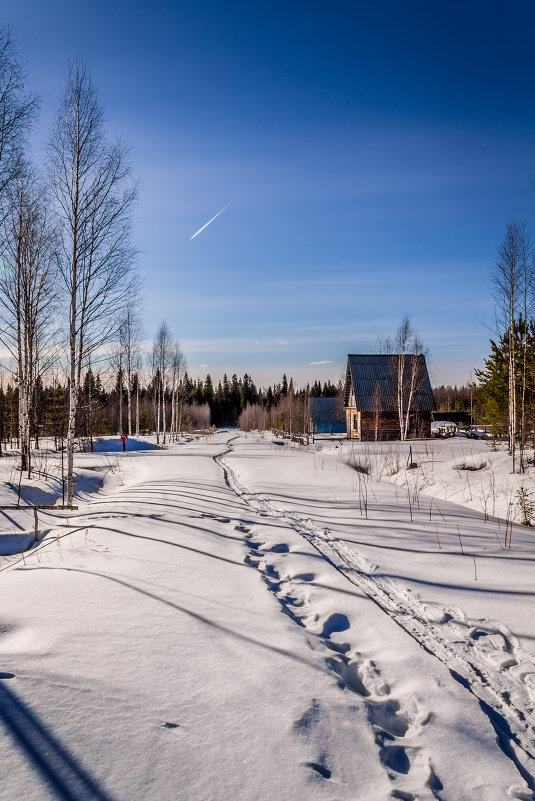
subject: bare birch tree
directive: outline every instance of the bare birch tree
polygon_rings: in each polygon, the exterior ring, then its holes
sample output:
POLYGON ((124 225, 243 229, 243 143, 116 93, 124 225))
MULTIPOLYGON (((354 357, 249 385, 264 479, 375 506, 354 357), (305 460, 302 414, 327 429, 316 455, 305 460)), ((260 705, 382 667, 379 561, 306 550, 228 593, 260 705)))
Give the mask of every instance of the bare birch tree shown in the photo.
POLYGON ((160 444, 160 433, 163 433, 163 444, 166 444, 166 410, 165 397, 167 386, 168 374, 171 358, 171 335, 165 320, 159 327, 156 338, 153 344, 152 362, 153 366, 153 372, 156 384, 157 422, 157 443, 160 444))
POLYGON ((25 84, 25 74, 15 49, 9 27, 0 25, 0 214, 5 214, 8 208, 5 194, 9 185, 15 178, 26 137, 38 110, 37 98, 27 92, 25 84))
POLYGON ((523 310, 531 304, 532 279, 528 265, 530 247, 525 223, 512 221, 507 224, 504 238, 498 248, 496 264, 493 276, 494 294, 496 305, 496 322, 498 330, 507 337, 508 377, 508 432, 509 452, 512 458, 512 471, 516 473, 517 396, 516 383, 517 363, 515 341, 515 324, 523 310))
POLYGON ((379 426, 381 411, 381 388, 379 383, 377 383, 374 388, 372 395, 372 403, 371 405, 374 418, 374 439, 377 443, 379 432, 379 426))
POLYGON ((425 356, 422 342, 415 331, 407 314, 403 316, 393 341, 387 341, 386 347, 392 354, 392 367, 395 378, 396 408, 400 431, 400 439, 405 442, 409 433, 411 416, 414 412, 415 395, 420 388, 424 377, 423 366, 425 356))
POLYGON ((105 137, 103 111, 88 69, 83 63, 75 62, 69 68, 65 88, 49 143, 50 180, 61 237, 59 263, 68 298, 69 422, 67 436, 67 487, 68 503, 72 504, 75 488, 73 463, 77 401, 83 365, 116 333, 118 312, 131 291, 135 278, 133 267, 135 255, 131 243, 131 212, 136 192, 127 158, 128 152, 123 142, 109 143, 105 137))
POLYGON ((181 397, 182 380, 186 367, 185 358, 180 346, 179 340, 175 340, 172 347, 171 364, 171 418, 170 435, 175 441, 179 433, 181 420, 181 397))
MULTIPOLYGON (((128 307, 121 321, 119 331, 119 345, 122 356, 122 367, 124 374, 127 399, 127 417, 128 435, 132 436, 132 399, 134 375, 139 364, 141 343, 142 328, 140 319, 135 308, 135 299, 133 298, 128 301, 128 307)), ((136 416, 138 419, 138 412, 136 416)))
POLYGON ((32 414, 34 409, 36 382, 51 366, 58 352, 57 331, 53 323, 57 304, 55 288, 56 238, 49 225, 46 210, 46 193, 30 168, 20 158, 15 179, 6 190, 8 201, 7 210, 3 220, 0 277, 0 340, 12 357, 16 365, 16 380, 18 384, 18 436, 21 455, 21 470, 26 470, 31 476, 31 454, 30 443, 32 414))
POLYGON ((118 329, 116 340, 112 343, 110 357, 109 356, 112 374, 116 377, 115 384, 117 395, 117 413, 118 423, 116 433, 122 436, 123 430, 123 413, 124 391, 124 359, 125 355, 123 342, 122 327, 123 323, 121 322, 118 329))

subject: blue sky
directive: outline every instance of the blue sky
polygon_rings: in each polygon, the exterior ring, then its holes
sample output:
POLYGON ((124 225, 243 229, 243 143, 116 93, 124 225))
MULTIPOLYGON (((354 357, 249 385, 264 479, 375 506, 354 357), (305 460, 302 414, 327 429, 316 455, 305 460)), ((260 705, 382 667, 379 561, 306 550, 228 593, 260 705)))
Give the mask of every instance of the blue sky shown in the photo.
POLYGON ((121 135, 132 146, 132 162, 143 187, 136 215, 136 235, 145 294, 144 319, 147 339, 164 318, 182 343, 193 375, 249 372, 260 385, 291 374, 300 382, 340 377, 347 352, 369 352, 377 347, 377 337, 393 332, 406 311, 431 352, 432 382, 463 383, 487 353, 493 311, 489 280, 497 247, 509 219, 525 219, 532 230, 535 210, 535 47, 535 7, 532 2, 357 2, 211 2, 199 3, 3 0, 1 21, 11 26, 33 90, 41 95, 42 115, 33 142, 39 158, 70 57, 86 58, 104 105, 109 133, 121 135), (189 238, 227 203, 229 207, 193 241, 189 238))

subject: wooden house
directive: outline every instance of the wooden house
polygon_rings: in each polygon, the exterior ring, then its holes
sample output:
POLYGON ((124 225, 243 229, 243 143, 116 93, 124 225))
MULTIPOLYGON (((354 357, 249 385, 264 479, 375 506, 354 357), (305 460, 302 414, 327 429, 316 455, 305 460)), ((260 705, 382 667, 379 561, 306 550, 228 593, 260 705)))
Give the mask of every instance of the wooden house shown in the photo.
POLYGON ((404 439, 430 437, 433 405, 432 392, 424 355, 405 355, 390 354, 386 355, 348 355, 345 388, 346 429, 348 438, 365 441, 402 439, 401 428, 403 424, 404 439), (400 425, 400 408, 402 420, 400 425))

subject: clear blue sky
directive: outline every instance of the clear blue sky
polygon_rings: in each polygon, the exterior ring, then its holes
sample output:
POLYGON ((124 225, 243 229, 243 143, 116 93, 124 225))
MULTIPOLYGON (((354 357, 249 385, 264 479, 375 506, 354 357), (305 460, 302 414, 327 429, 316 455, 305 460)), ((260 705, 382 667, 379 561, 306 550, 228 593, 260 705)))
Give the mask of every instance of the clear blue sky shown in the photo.
POLYGON ((259 385, 292 373, 298 382, 339 377, 347 352, 371 352, 379 335, 391 334, 406 311, 431 352, 432 382, 465 382, 487 353, 492 309, 489 277, 507 219, 525 219, 533 232, 535 165, 535 5, 531 2, 493 2, 489 0, 346 2, 143 2, 3 0, 1 21, 12 27, 32 88, 42 96, 42 114, 35 142, 44 141, 70 57, 86 58, 104 104, 109 132, 123 136, 132 148, 132 160, 142 185, 135 230, 145 291, 145 329, 149 339, 163 318, 183 344, 192 374, 250 373, 259 385), (190 237, 227 203, 229 208, 192 241, 190 237))

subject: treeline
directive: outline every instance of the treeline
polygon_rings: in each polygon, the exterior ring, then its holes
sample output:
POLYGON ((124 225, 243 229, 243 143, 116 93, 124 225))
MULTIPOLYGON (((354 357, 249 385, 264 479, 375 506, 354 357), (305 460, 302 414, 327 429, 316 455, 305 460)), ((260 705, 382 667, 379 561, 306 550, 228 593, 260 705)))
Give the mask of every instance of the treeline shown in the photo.
POLYGON ((433 388, 433 395, 434 407, 437 412, 461 412, 470 413, 473 408, 473 387, 469 385, 441 385, 433 388))
MULTIPOLYGON (((259 390, 248 374, 239 378, 235 373, 230 379, 225 375, 215 388, 210 375, 194 381, 185 371, 174 384, 172 369, 168 372, 161 398, 161 374, 158 367, 145 384, 141 373, 135 372, 127 382, 127 372, 122 366, 112 378, 108 371, 102 376, 88 368, 78 391, 75 433, 77 447, 92 448, 94 438, 119 434, 144 435, 155 433, 162 445, 183 433, 215 426, 243 426, 248 429, 267 427, 284 428, 291 425, 293 411, 294 431, 301 431, 306 414, 306 406, 310 397, 335 397, 341 388, 328 381, 322 385, 319 381, 296 390, 293 381, 284 375, 281 382, 259 390), (257 424, 251 425, 253 417, 257 424)), ((56 377, 45 383, 39 376, 35 382, 28 428, 31 445, 38 448, 42 438, 53 439, 55 448, 62 448, 67 437, 69 418, 69 385, 56 377)), ((16 383, 8 382, 0 387, 0 454, 6 445, 20 449, 19 404, 19 389, 16 383)))
POLYGON ((302 388, 295 388, 293 379, 283 375, 282 381, 266 388, 257 389, 251 377, 246 373, 241 379, 234 374, 229 380, 226 374, 214 389, 210 374, 203 380, 196 383, 192 396, 198 404, 209 404, 212 422, 216 426, 239 426, 251 431, 251 428, 263 428, 267 426, 250 424, 252 409, 259 410, 268 415, 270 420, 277 421, 281 424, 268 426, 283 428, 284 415, 282 408, 287 408, 289 398, 295 405, 306 402, 311 397, 334 397, 341 391, 339 386, 333 384, 329 381, 322 383, 317 381, 302 388))

